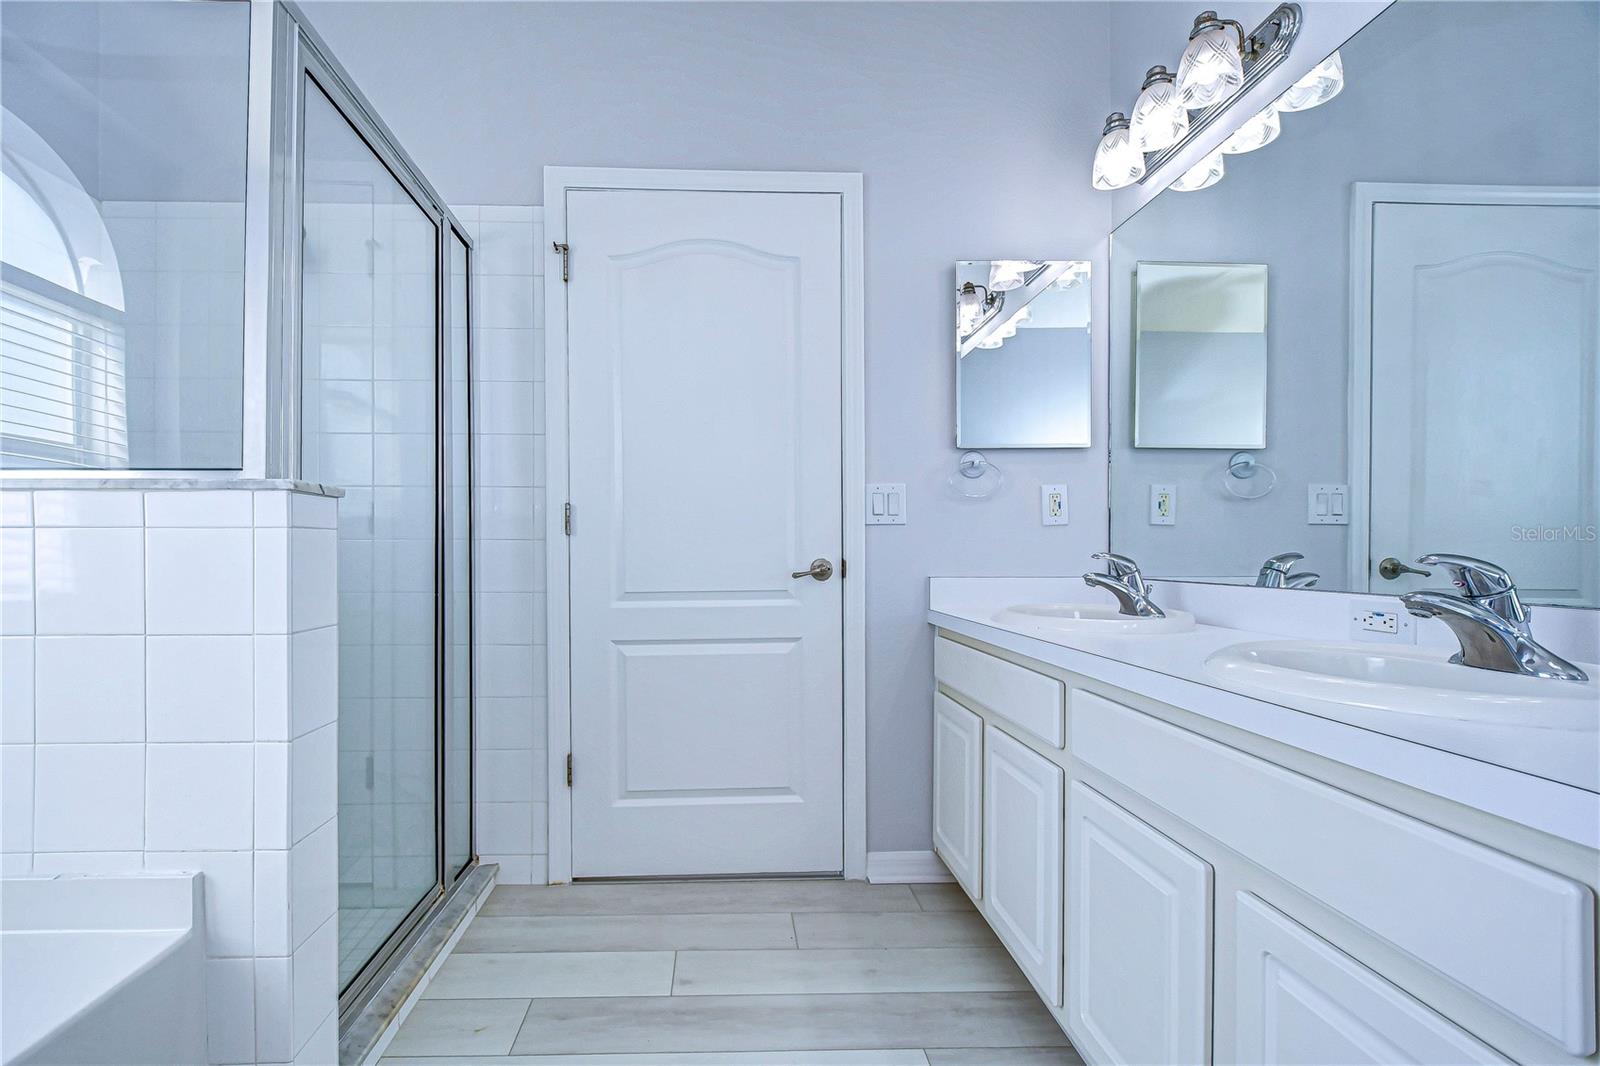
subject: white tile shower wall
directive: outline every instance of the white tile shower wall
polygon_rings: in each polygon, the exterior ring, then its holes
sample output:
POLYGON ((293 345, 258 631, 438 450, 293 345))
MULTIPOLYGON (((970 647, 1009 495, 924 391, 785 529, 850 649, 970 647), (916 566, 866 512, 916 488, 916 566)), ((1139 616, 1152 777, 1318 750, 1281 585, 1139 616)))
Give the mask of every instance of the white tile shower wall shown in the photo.
POLYGON ((542 883, 546 880, 545 669, 545 593, 542 254, 542 210, 528 207, 468 206, 454 209, 474 239, 473 314, 474 431, 475 681, 475 804, 477 848, 483 861, 499 863, 501 883, 542 883))
POLYGON ((4 546, 0 630, 0 847, 5 875, 197 869, 205 875, 209 1052, 212 1063, 335 1062, 331 1033, 336 1032, 334 735, 337 683, 337 632, 328 606, 336 573, 333 498, 245 489, 0 491, 4 546))

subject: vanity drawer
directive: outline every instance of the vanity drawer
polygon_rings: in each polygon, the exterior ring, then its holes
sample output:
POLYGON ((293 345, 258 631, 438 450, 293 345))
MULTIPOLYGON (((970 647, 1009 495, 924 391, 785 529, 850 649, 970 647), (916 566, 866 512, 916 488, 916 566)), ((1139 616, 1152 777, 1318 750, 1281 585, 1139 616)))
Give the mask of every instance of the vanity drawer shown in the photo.
POLYGON ((935 643, 934 670, 937 682, 967 700, 1003 717, 1033 736, 1059 748, 1064 745, 1065 686, 1063 682, 940 636, 935 643))
POLYGON ((1595 1050, 1595 971, 1592 893, 1586 886, 1088 692, 1074 692, 1072 754, 1451 979, 1579 1057, 1595 1050))

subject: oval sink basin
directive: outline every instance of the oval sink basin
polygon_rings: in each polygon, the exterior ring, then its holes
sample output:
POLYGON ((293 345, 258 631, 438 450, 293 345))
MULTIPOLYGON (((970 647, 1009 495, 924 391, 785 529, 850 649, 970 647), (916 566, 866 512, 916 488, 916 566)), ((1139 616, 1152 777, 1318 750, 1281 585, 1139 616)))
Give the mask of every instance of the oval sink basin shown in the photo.
POLYGON ((1031 627, 1084 635, 1147 635, 1181 633, 1193 630, 1195 623, 1193 615, 1184 611, 1165 610, 1166 618, 1140 618, 1121 614, 1116 606, 1096 604, 1024 604, 1007 608, 995 614, 995 621, 1003 625, 1031 627))
POLYGON ((1585 667, 1589 682, 1551 680, 1469 667, 1448 662, 1448 653, 1361 645, 1292 641, 1262 641, 1229 646, 1212 654, 1204 663, 1207 671, 1231 685, 1267 690, 1287 696, 1405 714, 1537 728, 1594 732, 1600 724, 1600 684, 1595 667, 1585 667))

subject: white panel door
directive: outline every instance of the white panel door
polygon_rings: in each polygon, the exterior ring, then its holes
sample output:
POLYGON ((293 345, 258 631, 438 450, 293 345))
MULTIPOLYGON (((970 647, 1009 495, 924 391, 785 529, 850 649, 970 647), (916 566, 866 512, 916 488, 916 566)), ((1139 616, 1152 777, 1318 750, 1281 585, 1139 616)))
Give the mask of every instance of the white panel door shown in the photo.
POLYGON ((1061 768, 991 725, 984 735, 983 862, 983 913, 1028 978, 1049 1004, 1062 1004, 1062 857, 1064 818, 1064 774, 1061 768))
POLYGON ((843 865, 841 508, 841 198, 836 194, 638 190, 569 191, 566 205, 572 276, 568 287, 569 469, 573 524, 570 556, 574 875, 578 877, 840 871, 843 865), (790 577, 818 558, 834 568, 828 580, 790 577))
POLYGON ((1600 603, 1600 559, 1592 533, 1600 521, 1600 370, 1596 370, 1600 319, 1600 208, 1589 206, 1379 203, 1373 207, 1370 588, 1395 593, 1436 583, 1438 578, 1385 581, 1375 569, 1385 556, 1409 563, 1423 552, 1442 551, 1494 560, 1510 571, 1527 597, 1538 602, 1600 603))
POLYGON ((934 695, 934 797, 933 840, 936 852, 970 897, 980 899, 982 890, 981 875, 982 746, 983 724, 981 717, 942 694, 934 695))
POLYGON ((1066 1009, 1091 1060, 1124 1063, 1194 1064, 1208 1062, 1211 1001, 1212 867, 1083 783, 1074 781, 1068 798, 1067 924, 1066 1009))
POLYGON ((1387 1066, 1398 1063, 1456 1066, 1468 1063, 1504 1063, 1510 1061, 1251 893, 1238 893, 1235 914, 1235 1055, 1238 1066, 1387 1066))

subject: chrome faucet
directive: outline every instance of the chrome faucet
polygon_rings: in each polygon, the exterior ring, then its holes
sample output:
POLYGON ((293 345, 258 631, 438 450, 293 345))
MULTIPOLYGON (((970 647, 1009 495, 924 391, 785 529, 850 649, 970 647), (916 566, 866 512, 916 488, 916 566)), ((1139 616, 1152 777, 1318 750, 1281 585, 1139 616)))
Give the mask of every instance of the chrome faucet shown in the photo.
POLYGON ((1165 618, 1165 613, 1150 600, 1150 586, 1143 578, 1136 562, 1128 557, 1107 552, 1093 553, 1091 558, 1107 562, 1107 574, 1090 573, 1082 575, 1087 585, 1108 590, 1117 599, 1121 614, 1135 617, 1152 618, 1165 618))
POLYGON ((1417 560, 1419 565, 1444 567, 1460 594, 1436 589, 1402 594, 1401 603, 1415 616, 1438 619, 1451 628, 1462 649, 1449 661, 1467 666, 1552 679, 1586 681, 1588 676, 1580 669, 1546 649, 1531 638, 1530 611, 1522 604, 1513 580, 1505 569, 1484 560, 1446 554, 1428 554, 1417 560))
POLYGON ((1294 564, 1304 558, 1303 554, 1298 552, 1286 552, 1269 558, 1262 564, 1255 583, 1257 587, 1274 588, 1310 588, 1320 580, 1320 575, 1314 572, 1289 573, 1294 564))

